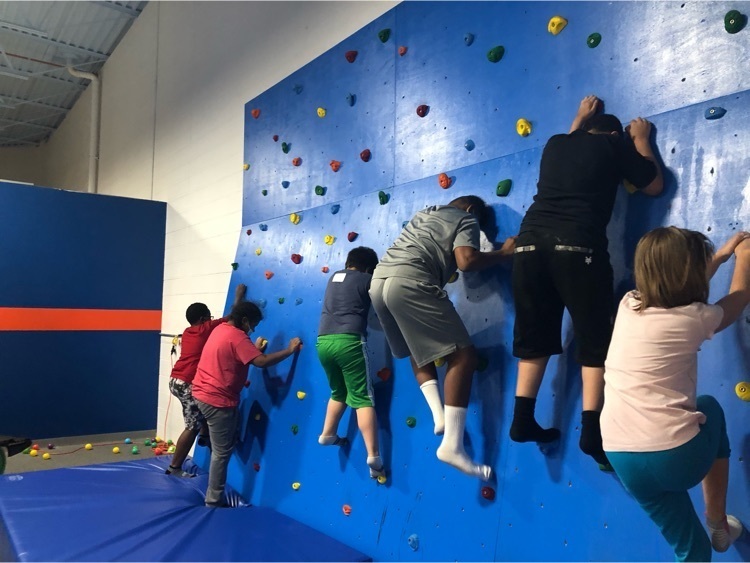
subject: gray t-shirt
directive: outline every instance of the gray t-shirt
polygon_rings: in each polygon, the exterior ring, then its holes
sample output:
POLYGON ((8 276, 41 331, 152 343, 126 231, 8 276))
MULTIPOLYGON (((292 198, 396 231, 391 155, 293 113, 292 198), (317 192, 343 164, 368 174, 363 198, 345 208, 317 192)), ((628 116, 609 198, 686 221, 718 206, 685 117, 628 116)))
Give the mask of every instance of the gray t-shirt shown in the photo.
POLYGON ((368 313, 371 302, 368 292, 373 275, 355 270, 346 269, 335 272, 328 281, 323 303, 318 332, 319 336, 334 334, 353 334, 366 335, 368 313))
POLYGON ((402 277, 426 282, 443 287, 455 272, 457 268, 454 252, 455 248, 465 246, 480 250, 480 230, 477 220, 472 214, 451 206, 432 206, 417 213, 406 226, 397 240, 388 250, 376 268, 372 278, 383 279, 391 277, 402 277))

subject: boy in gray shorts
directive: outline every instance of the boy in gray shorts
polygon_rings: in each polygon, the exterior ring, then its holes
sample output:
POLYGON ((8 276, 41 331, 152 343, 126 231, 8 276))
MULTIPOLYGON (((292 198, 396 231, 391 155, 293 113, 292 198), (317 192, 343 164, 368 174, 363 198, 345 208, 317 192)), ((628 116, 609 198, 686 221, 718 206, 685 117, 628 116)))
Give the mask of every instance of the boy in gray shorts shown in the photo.
POLYGON ((472 195, 460 197, 443 206, 432 206, 416 214, 374 270, 370 291, 372 302, 393 354, 397 358, 409 357, 417 380, 433 414, 435 435, 445 434, 436 454, 439 459, 470 475, 489 481, 492 469, 485 465, 477 465, 468 456, 462 443, 473 375, 477 362, 476 353, 467 330, 443 288, 457 268, 463 271, 481 270, 495 265, 512 257, 515 245, 514 237, 507 239, 499 251, 480 252, 480 226, 488 211, 483 199, 472 195), (434 360, 444 357, 448 360, 445 381, 445 410, 441 401, 434 360))

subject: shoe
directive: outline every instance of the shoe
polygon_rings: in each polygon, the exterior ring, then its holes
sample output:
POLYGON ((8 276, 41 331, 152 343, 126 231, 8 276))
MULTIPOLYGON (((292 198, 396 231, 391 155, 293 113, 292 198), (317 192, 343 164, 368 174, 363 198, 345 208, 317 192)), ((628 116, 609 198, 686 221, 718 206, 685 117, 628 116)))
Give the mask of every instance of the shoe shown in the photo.
POLYGON ((230 507, 232 506, 225 502, 220 502, 222 503, 205 503, 206 508, 232 508, 230 507))
POLYGON ((180 478, 192 478, 196 477, 196 475, 189 473, 185 471, 180 468, 175 468, 171 466, 165 471, 165 474, 180 478))
POLYGON ((712 548, 718 552, 726 552, 734 541, 738 539, 742 533, 743 529, 742 523, 735 517, 731 515, 727 515, 723 522, 716 526, 712 523, 706 521, 708 529, 710 533, 712 548))

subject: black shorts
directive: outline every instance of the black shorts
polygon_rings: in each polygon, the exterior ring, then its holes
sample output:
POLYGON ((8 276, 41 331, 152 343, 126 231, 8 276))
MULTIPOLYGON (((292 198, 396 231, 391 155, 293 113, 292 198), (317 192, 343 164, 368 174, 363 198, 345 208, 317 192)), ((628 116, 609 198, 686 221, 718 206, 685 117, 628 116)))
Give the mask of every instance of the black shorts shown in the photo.
POLYGON ((513 264, 513 292, 516 312, 514 330, 513 355, 522 359, 534 359, 562 353, 561 332, 564 309, 567 308, 571 316, 576 344, 576 359, 582 366, 603 368, 612 334, 614 305, 613 275, 608 252, 569 244, 554 237, 526 235, 518 238, 513 264))

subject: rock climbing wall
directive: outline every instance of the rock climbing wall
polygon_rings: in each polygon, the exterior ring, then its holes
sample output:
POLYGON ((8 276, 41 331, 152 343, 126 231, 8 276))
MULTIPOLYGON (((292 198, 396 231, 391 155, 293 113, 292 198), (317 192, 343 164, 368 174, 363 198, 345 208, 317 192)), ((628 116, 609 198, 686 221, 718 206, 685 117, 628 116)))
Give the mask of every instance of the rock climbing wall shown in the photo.
MULTIPOLYGON (((250 296, 262 304, 266 317, 257 330, 275 351, 296 335, 306 343, 299 356, 264 372, 252 368, 249 388, 244 391, 242 441, 230 467, 230 483, 256 504, 271 506, 381 560, 669 560, 673 555, 653 525, 612 475, 603 473, 577 449, 581 379, 569 351, 549 365, 537 408, 540 421, 564 430, 559 450, 544 456, 536 446, 508 441, 516 363, 511 355, 513 312, 508 268, 463 275, 447 288, 488 366, 475 375, 467 427, 467 446, 474 458, 492 465, 499 479, 483 497, 480 483, 438 462, 430 414, 406 362, 390 360, 381 332, 371 331, 370 346, 378 413, 389 478, 384 486, 370 480, 364 463, 366 454, 353 417, 346 415, 340 431, 353 441, 349 449, 317 445, 329 392, 313 346, 327 275, 321 270, 342 268, 349 248, 368 245, 382 255, 416 210, 466 194, 478 194, 495 208, 498 242, 515 233, 534 193, 541 151, 550 135, 567 131, 581 98, 594 92, 625 122, 640 115, 654 122, 658 149, 668 171, 665 193, 656 200, 620 191, 610 231, 611 253, 620 293, 631 287, 632 252, 639 237, 654 226, 672 224, 702 231, 719 243, 748 225, 750 150, 750 30, 728 33, 724 14, 733 9, 750 14, 748 2, 533 2, 487 3, 403 3, 246 105, 243 222, 229 297, 237 283, 247 283, 250 296), (532 130, 526 137, 517 134, 517 120, 526 118, 532 130), (497 196, 499 181, 512 180, 509 194, 497 196), (441 189, 438 174, 446 173, 452 186, 441 189)), ((743 321, 704 346, 700 356, 700 391, 716 395, 726 409, 733 447, 729 509, 750 524, 749 405, 735 395, 735 384, 750 377, 750 324, 743 321)), ((730 284, 727 266, 713 282, 713 297, 718 299, 730 284)), ((717 560, 750 559, 750 546, 742 543, 717 560)), ((699 490, 693 492, 699 514, 704 509, 699 490)), ((566 322, 565 343, 572 342, 566 322)))

